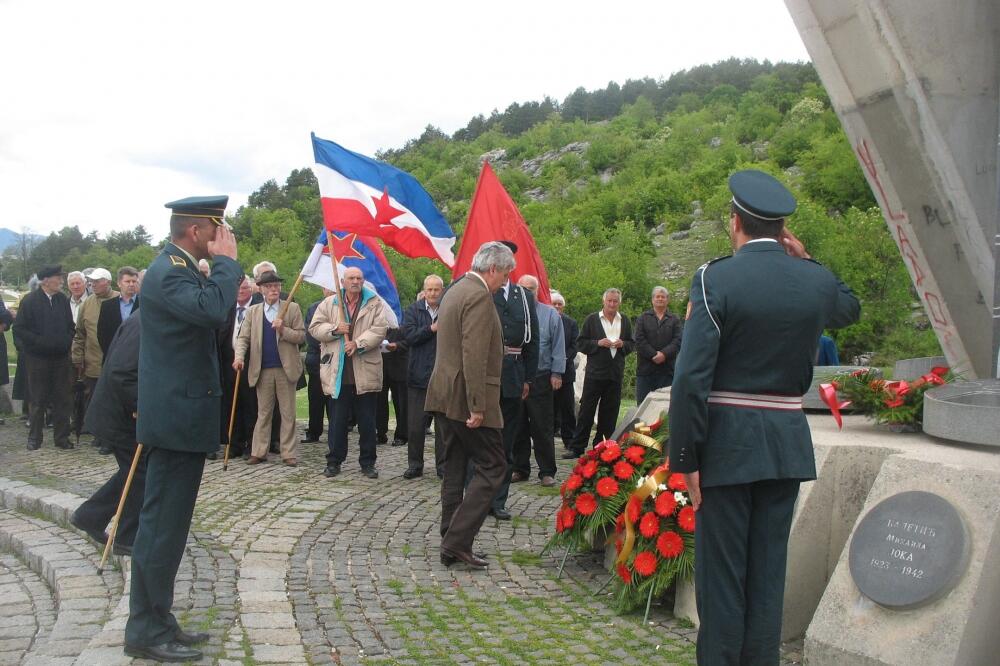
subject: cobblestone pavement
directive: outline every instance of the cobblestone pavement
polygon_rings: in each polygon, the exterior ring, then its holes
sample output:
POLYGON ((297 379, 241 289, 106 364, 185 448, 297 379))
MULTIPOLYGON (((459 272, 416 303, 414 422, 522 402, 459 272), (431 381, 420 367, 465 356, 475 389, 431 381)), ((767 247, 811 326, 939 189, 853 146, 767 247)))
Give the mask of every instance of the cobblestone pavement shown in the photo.
MULTIPOLYGON (((292 469, 273 462, 252 467, 236 459, 224 473, 221 461, 208 461, 191 533, 175 589, 175 612, 184 626, 211 633, 203 662, 230 666, 271 663, 318 664, 565 664, 694 664, 694 628, 672 617, 667 606, 654 606, 647 625, 639 615, 617 616, 605 596, 593 596, 608 578, 600 553, 569 557, 561 580, 556 575, 562 553, 541 555, 558 501, 558 488, 543 488, 533 481, 514 485, 508 507, 516 517, 510 523, 487 519, 476 546, 490 556, 486 572, 439 564, 439 482, 434 475, 403 481, 407 449, 379 446, 380 480, 363 478, 356 463, 357 449, 354 439, 343 474, 334 479, 323 478, 325 443, 300 445, 300 465, 292 469)), ((121 652, 128 597, 128 561, 118 558, 99 575, 100 550, 67 524, 70 512, 111 474, 114 463, 85 442, 71 452, 52 448, 49 430, 41 451, 24 450, 25 428, 18 419, 9 419, 0 434, 0 663, 91 664, 131 663, 121 652)), ((785 664, 800 661, 801 645, 785 646, 785 664)))

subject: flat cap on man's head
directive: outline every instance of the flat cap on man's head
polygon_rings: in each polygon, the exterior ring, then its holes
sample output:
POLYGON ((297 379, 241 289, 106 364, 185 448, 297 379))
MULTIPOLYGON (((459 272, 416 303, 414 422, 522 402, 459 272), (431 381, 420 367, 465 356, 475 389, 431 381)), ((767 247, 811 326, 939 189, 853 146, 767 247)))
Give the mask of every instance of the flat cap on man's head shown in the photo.
POLYGON ((189 217, 199 217, 208 219, 222 227, 225 210, 228 203, 228 196, 224 195, 216 196, 194 196, 166 203, 165 207, 171 210, 172 214, 189 217))
POLYGON ((278 276, 276 272, 272 271, 266 271, 257 279, 256 284, 261 285, 275 283, 281 283, 282 279, 278 276))
POLYGON ((40 268, 36 273, 36 277, 40 280, 62 274, 62 269, 61 265, 47 265, 40 268))
POLYGON ((734 205, 741 210, 763 221, 779 221, 790 215, 795 211, 797 204, 796 199, 786 187, 771 175, 758 170, 742 170, 731 175, 728 182, 733 198, 734 205))

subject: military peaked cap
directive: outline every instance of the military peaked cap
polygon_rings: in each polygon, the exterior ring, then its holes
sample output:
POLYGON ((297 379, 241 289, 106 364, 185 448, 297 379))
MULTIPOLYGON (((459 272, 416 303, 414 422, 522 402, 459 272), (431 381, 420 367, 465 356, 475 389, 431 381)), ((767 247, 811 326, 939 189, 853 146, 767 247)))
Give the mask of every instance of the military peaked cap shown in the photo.
POLYGON ((733 196, 733 202, 739 209, 765 221, 778 221, 790 215, 795 211, 797 203, 795 198, 784 185, 772 176, 759 170, 743 170, 730 175, 728 183, 733 196))
POLYGON ((200 217, 208 219, 218 225, 222 226, 225 209, 228 203, 228 196, 222 195, 220 196, 201 196, 189 197, 166 203, 165 207, 172 210, 172 214, 190 217, 200 217))

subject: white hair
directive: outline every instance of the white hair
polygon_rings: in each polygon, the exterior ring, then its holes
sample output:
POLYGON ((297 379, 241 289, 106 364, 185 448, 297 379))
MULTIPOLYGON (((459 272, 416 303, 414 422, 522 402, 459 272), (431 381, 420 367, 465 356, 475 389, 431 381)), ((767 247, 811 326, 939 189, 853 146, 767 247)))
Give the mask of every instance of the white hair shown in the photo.
POLYGON ((73 271, 67 274, 67 283, 71 278, 77 277, 85 281, 86 281, 86 276, 80 271, 73 271))
POLYGON ((509 247, 498 241, 490 241, 481 245, 473 257, 471 264, 471 270, 480 273, 485 273, 494 268, 500 271, 512 270, 515 265, 515 261, 514 256, 509 247))
POLYGON ((550 300, 553 302, 559 302, 565 305, 566 301, 565 297, 558 291, 553 289, 554 290, 550 290, 550 300))
POLYGON ((276 267, 271 261, 264 261, 260 262, 253 267, 252 272, 254 278, 258 279, 264 271, 269 270, 273 272, 277 273, 276 267))
POLYGON ((664 287, 659 285, 652 288, 651 297, 656 295, 658 293, 662 293, 669 298, 669 291, 664 287))
POLYGON ((605 298, 611 294, 616 294, 621 300, 621 290, 615 287, 607 288, 603 294, 603 298, 605 298))

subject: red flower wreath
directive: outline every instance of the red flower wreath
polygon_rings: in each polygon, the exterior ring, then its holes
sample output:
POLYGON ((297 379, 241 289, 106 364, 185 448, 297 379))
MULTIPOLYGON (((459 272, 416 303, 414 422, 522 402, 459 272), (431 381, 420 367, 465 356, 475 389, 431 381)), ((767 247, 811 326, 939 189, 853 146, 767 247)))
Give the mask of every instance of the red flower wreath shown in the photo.
POLYGON ((621 533, 625 530, 624 524, 625 526, 625 513, 620 513, 616 520, 615 527, 615 533, 621 533))
POLYGON ((661 533, 656 542, 656 548, 660 555, 665 558, 675 558, 681 555, 684 550, 684 545, 683 540, 680 535, 673 531, 667 531, 661 533))
POLYGON ((558 509, 556 513, 555 518, 555 528, 557 533, 561 533, 564 531, 563 518, 562 520, 563 513, 562 509, 558 509))
POLYGON ((562 521, 564 529, 569 529, 573 527, 577 513, 573 508, 569 506, 565 506, 562 513, 562 521))
POLYGON ((619 564, 616 570, 617 574, 624 584, 629 585, 631 582, 631 578, 632 576, 626 564, 619 564))
POLYGON ((628 521, 634 524, 639 519, 641 512, 641 503, 635 498, 633 497, 629 499, 626 509, 626 517, 628 521))
POLYGON ((622 459, 614 464, 613 469, 614 476, 622 480, 630 479, 634 473, 634 466, 622 459))
POLYGON ((630 462, 635 465, 641 465, 644 459, 645 451, 644 447, 632 445, 628 447, 624 452, 624 457, 630 462))
POLYGON ((647 512, 642 518, 639 525, 639 530, 643 537, 650 539, 654 537, 659 533, 660 525, 659 520, 654 512, 647 512))
POLYGON ((677 516, 677 523, 682 529, 688 532, 692 532, 695 530, 696 516, 694 509, 690 506, 686 506, 680 510, 677 516))
POLYGON ((657 496, 655 502, 655 512, 662 517, 668 517, 672 515, 676 509, 676 500, 674 496, 671 492, 660 492, 657 496))
POLYGON ((619 490, 619 485, 617 481, 610 477, 604 477, 597 482, 596 487, 597 494, 603 498, 611 497, 617 494, 619 490))
POLYGON ((657 565, 657 558, 652 552, 644 551, 637 554, 634 560, 633 565, 635 569, 640 575, 648 577, 656 571, 657 565))
POLYGON ((618 444, 610 440, 606 440, 606 444, 600 451, 599 455, 602 461, 609 463, 614 461, 621 457, 621 449, 618 444))
POLYGON ((669 478, 667 484, 669 488, 675 491, 687 491, 687 487, 682 473, 674 473, 669 478))
POLYGON ((578 489, 582 486, 584 480, 583 477, 578 474, 571 474, 567 479, 564 484, 566 489, 570 491, 574 491, 578 489))
POLYGON ((591 479, 596 473, 598 469, 598 464, 595 460, 590 460, 583 465, 581 469, 581 474, 584 479, 591 479))
POLYGON ((594 495, 588 492, 578 495, 576 502, 576 509, 581 515, 588 516, 592 515, 596 511, 597 503, 594 495))

